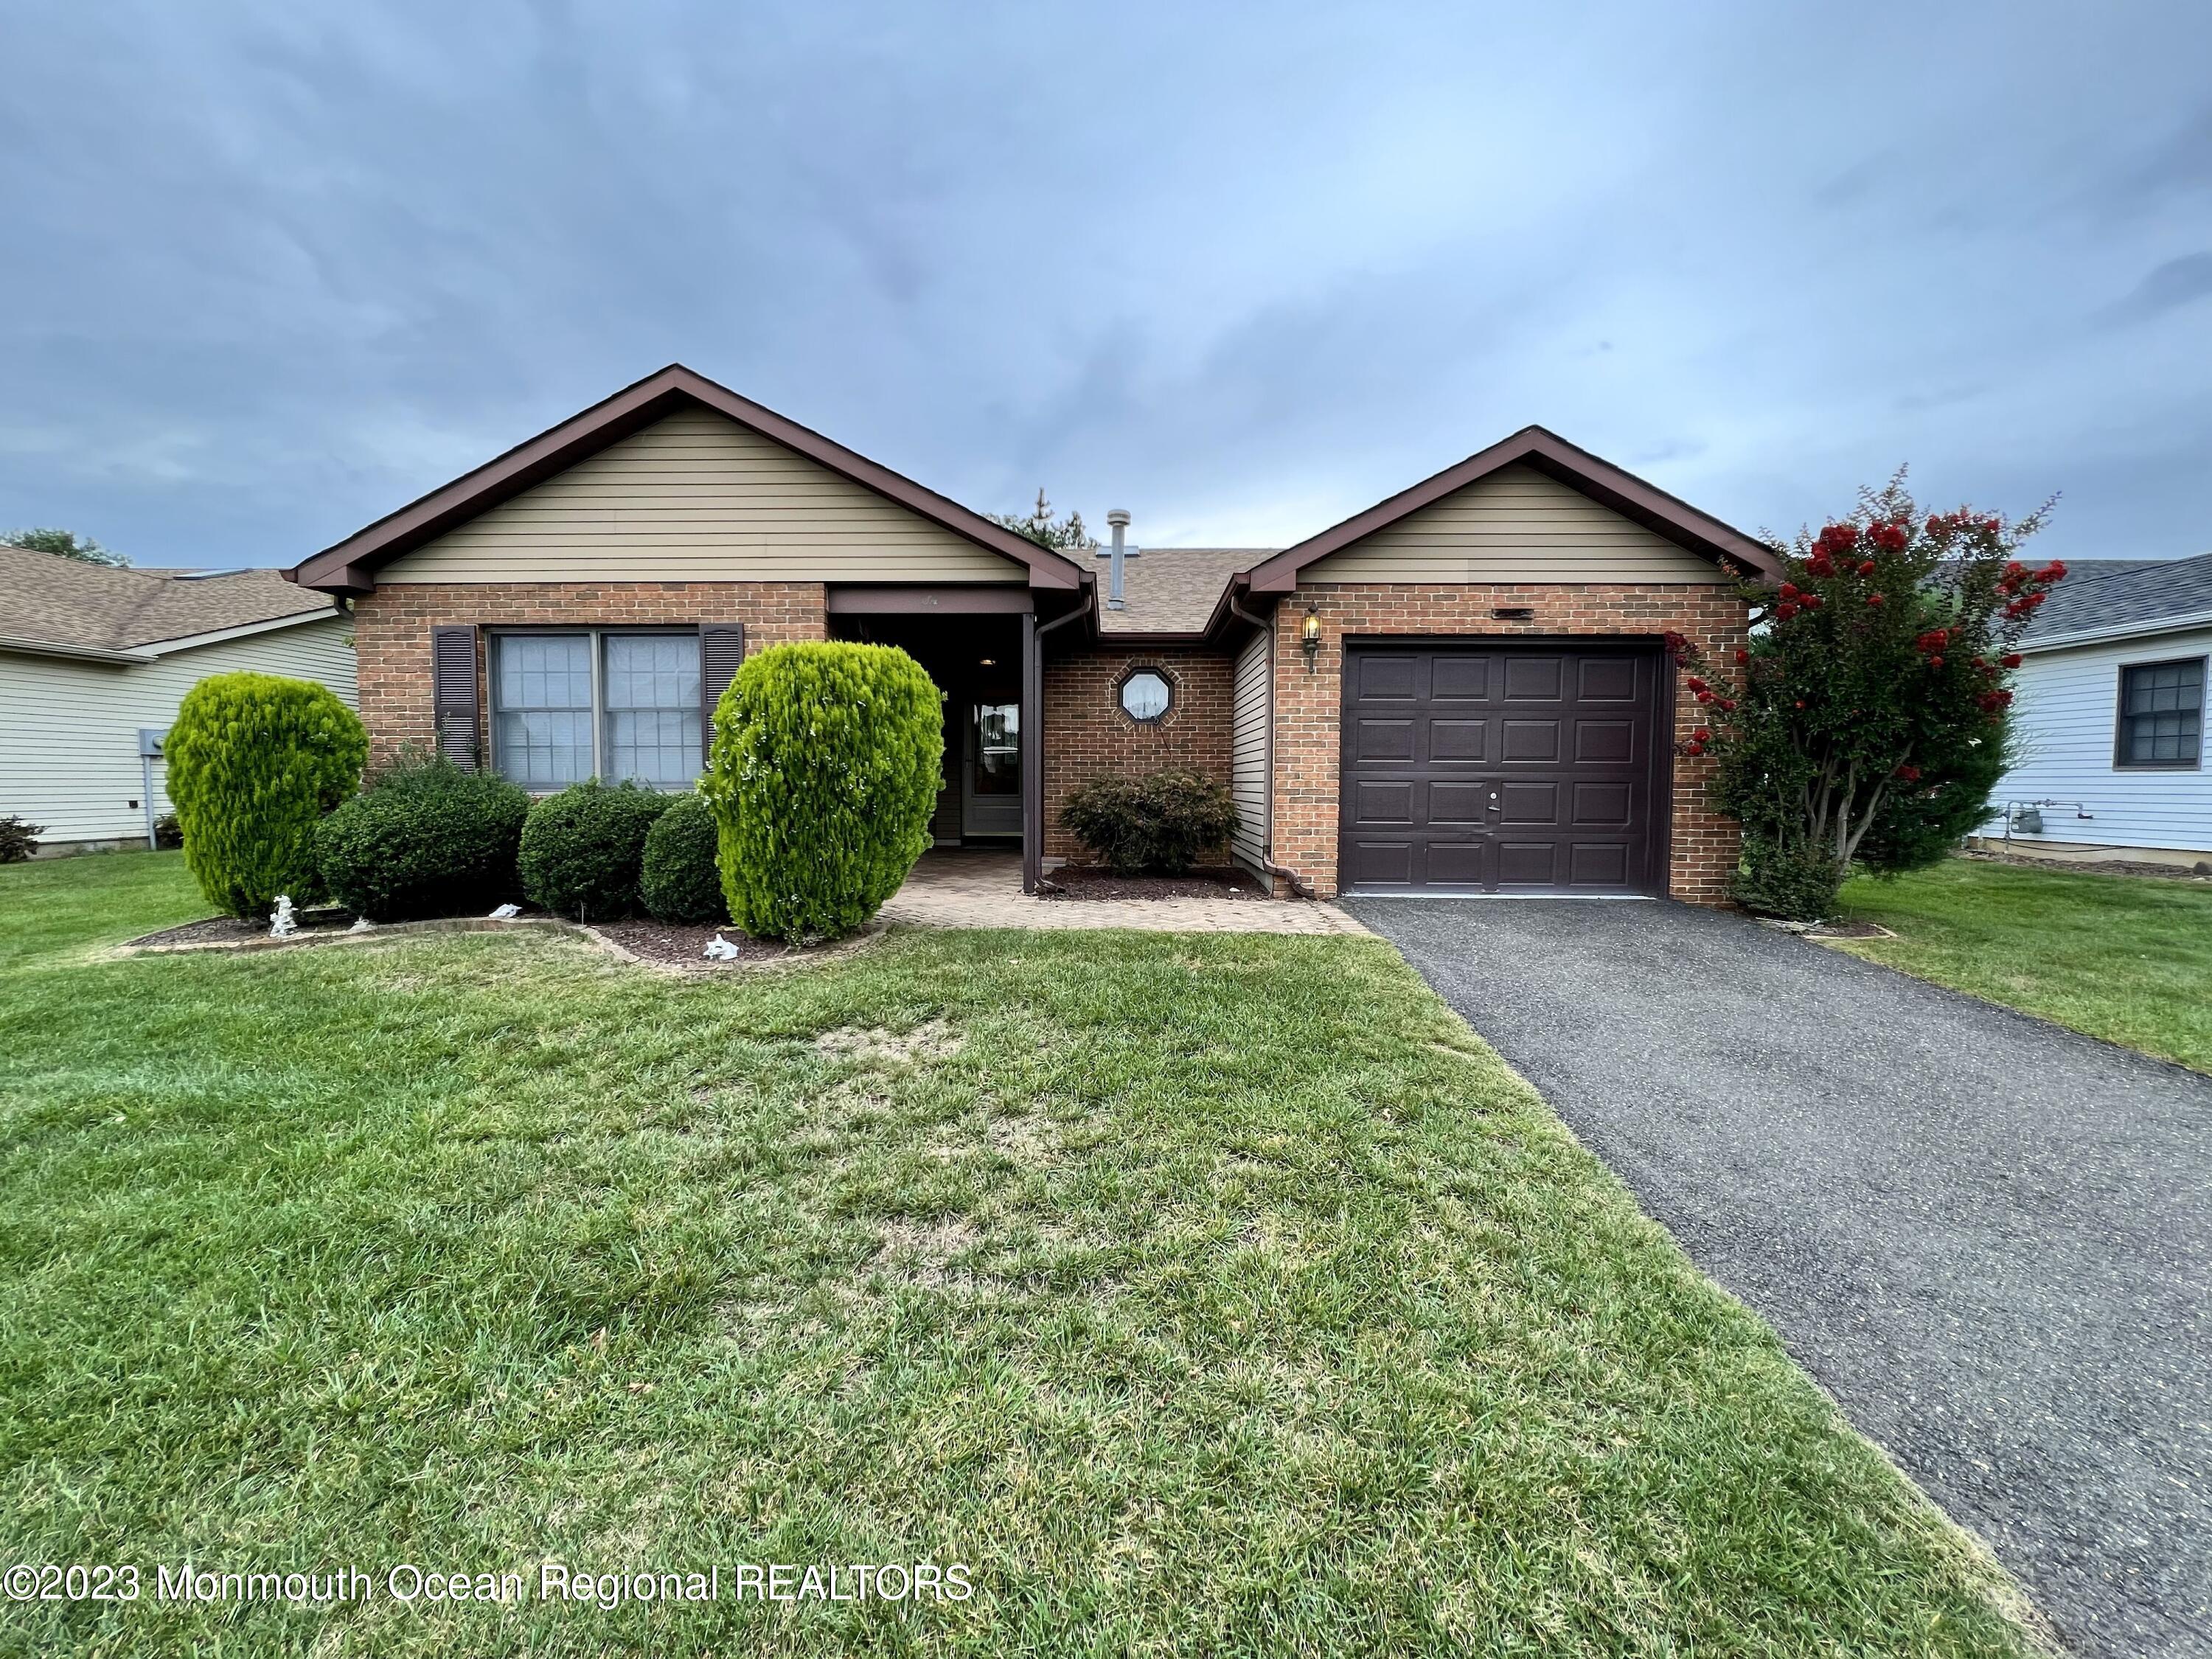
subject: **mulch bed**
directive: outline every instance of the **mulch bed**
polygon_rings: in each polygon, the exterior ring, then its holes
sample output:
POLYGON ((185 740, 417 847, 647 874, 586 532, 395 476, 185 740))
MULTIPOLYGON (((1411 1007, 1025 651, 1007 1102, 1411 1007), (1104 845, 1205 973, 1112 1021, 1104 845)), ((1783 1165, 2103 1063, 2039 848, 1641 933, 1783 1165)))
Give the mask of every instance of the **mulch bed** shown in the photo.
MULTIPOLYGON (((266 919, 222 916, 208 918, 141 936, 127 942, 130 946, 169 945, 189 944, 227 944, 268 937, 270 927, 266 919)), ((350 913, 335 908, 295 912, 295 919, 303 931, 349 927, 355 919, 350 913)))
POLYGON ((1968 860, 2045 870, 2197 881, 2212 880, 2203 863, 2196 868, 2169 863, 2121 860, 2110 860, 2085 862, 1971 849, 1960 855, 1968 860))
POLYGON ((1038 889, 1041 896, 1049 899, 1108 900, 1156 900, 1182 898, 1218 898, 1259 899, 1271 896, 1248 872, 1241 870, 1194 871, 1181 877, 1151 876, 1118 877, 1108 872, 1064 868, 1053 872, 1038 889))
POLYGON ((591 924, 594 931, 640 958, 657 963, 700 969, 732 967, 793 955, 793 948, 781 942, 756 940, 733 927, 688 926, 637 920, 591 924), (738 957, 718 960, 705 957, 703 950, 718 933, 742 953, 738 957))

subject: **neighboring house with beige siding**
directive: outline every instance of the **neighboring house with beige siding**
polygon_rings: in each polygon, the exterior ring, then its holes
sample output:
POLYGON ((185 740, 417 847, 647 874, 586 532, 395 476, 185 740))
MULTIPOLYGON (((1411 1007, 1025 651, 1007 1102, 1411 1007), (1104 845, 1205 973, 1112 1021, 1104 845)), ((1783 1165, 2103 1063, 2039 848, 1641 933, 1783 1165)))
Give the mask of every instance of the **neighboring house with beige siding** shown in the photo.
POLYGON ((900 645, 917 657, 945 696, 946 766, 933 827, 939 842, 1019 848, 1029 887, 1080 851, 1057 823, 1067 795, 1097 775, 1192 767, 1230 787, 1242 819, 1231 854, 1273 884, 1306 892, 1664 894, 1719 902, 1737 857, 1733 828, 1702 808, 1703 763, 1676 752, 1692 720, 1662 642, 1671 630, 1720 655, 1745 636, 1739 577, 1775 568, 1759 543, 1550 434, 1533 427, 1289 550, 1132 548, 1085 558, 1047 549, 688 369, 672 365, 303 562, 289 577, 353 607, 363 714, 379 755, 421 744, 546 791, 592 775, 682 788, 701 769, 713 707, 744 655, 780 641, 854 639, 900 645))
POLYGON ((141 732, 166 732, 186 691, 209 675, 246 670, 325 684, 350 706, 356 702, 350 620, 330 598, 302 591, 270 569, 204 573, 95 567, 24 549, 0 546, 0 816, 16 815, 43 827, 41 854, 145 845, 151 821, 169 810, 160 759, 143 756, 141 732))

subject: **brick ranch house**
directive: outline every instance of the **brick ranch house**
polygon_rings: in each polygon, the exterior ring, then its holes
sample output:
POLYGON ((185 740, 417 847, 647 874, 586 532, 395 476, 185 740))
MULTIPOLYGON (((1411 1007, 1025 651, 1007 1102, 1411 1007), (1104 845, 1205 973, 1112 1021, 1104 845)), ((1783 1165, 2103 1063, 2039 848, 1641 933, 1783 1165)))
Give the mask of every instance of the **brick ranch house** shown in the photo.
POLYGON ((678 365, 657 373, 299 564, 289 578, 351 604, 362 711, 379 757, 433 744, 464 766, 489 766, 541 792, 593 775, 681 788, 699 772, 709 711, 744 653, 779 641, 848 639, 899 644, 921 661, 946 696, 946 775, 933 828, 940 844, 1019 846, 1026 888, 1080 851, 1058 826, 1060 803, 1092 776, 1187 764, 1231 787, 1243 822, 1233 854, 1277 886, 1301 892, 1656 894, 1717 904, 1738 855, 1734 827, 1703 805, 1704 765, 1674 749, 1696 721, 1660 643, 1672 629, 1724 656, 1747 635, 1736 575, 1773 572, 1771 555, 1745 535, 1540 428, 1531 428, 1289 549, 1153 549, 1083 560, 1046 549, 678 365))

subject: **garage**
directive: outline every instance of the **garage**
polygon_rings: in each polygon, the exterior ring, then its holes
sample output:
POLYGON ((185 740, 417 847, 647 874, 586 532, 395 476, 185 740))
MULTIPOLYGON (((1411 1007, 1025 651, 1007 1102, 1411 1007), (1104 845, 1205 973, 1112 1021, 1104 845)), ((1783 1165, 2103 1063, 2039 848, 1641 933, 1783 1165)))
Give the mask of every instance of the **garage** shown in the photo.
POLYGON ((1666 891, 1665 805, 1672 746, 1664 743, 1663 659, 1656 641, 1480 640, 1346 643, 1339 864, 1344 888, 1358 894, 1637 896, 1666 891))

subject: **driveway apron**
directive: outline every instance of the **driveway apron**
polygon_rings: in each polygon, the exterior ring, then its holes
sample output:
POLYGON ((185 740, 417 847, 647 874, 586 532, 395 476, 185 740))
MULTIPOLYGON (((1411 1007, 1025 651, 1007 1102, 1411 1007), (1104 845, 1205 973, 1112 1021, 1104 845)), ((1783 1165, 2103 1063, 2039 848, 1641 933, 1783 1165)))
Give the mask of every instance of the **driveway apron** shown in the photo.
POLYGON ((1663 902, 1353 900, 1344 907, 1395 944, 1450 1005, 1533 1083, 1705 1270, 1767 1318, 1841 1407, 1955 1518, 1984 1536, 2075 1651, 2087 1655, 2212 1655, 2212 1080, 1729 915, 1663 902))

